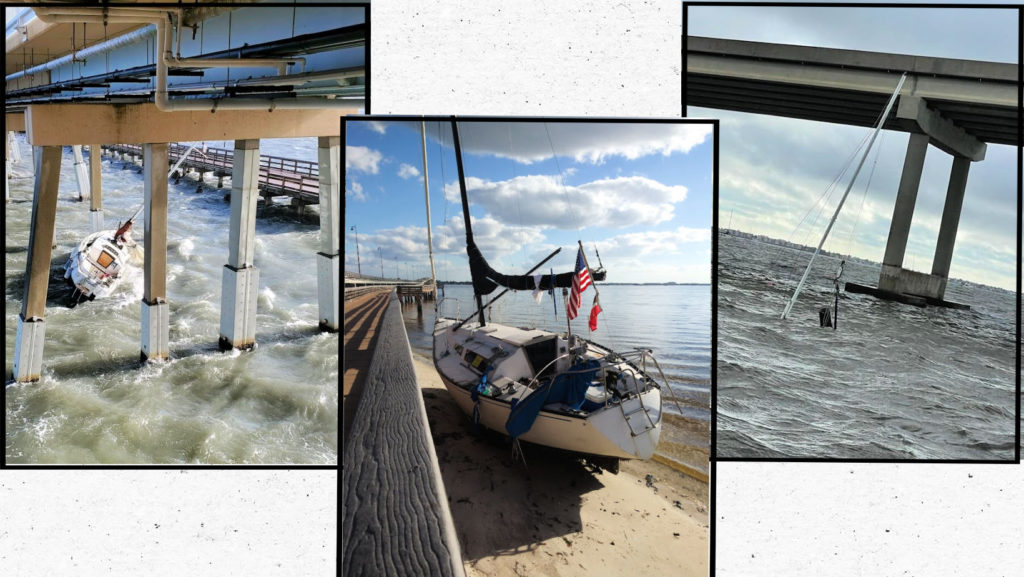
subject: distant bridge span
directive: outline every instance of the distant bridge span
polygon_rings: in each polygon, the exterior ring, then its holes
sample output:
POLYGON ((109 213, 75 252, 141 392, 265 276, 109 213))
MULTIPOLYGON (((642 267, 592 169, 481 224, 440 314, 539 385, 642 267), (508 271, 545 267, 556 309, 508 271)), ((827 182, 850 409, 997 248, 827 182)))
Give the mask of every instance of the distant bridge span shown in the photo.
MULTIPOLYGON (((686 105, 773 115, 861 126, 873 126, 903 71, 909 74, 902 96, 920 97, 926 101, 928 108, 983 143, 1015 145, 1018 141, 1018 66, 1012 64, 778 44, 690 36, 686 40, 686 105)), ((922 132, 914 123, 893 113, 884 128, 911 132, 922 132)), ((932 142, 942 149, 943 143, 932 142)))

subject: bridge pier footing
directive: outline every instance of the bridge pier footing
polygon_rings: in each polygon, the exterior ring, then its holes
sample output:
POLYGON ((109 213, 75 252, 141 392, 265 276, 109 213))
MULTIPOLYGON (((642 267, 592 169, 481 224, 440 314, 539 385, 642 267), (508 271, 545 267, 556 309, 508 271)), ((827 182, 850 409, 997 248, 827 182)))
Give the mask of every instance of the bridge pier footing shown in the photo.
POLYGON ((55 222, 62 150, 60 146, 45 146, 35 151, 33 157, 36 176, 33 197, 33 206, 26 266, 24 294, 18 323, 12 379, 17 382, 39 381, 41 373, 45 328, 44 318, 52 249, 48 244, 55 234, 55 222))
POLYGON ((259 139, 235 140, 230 201, 229 259, 224 269, 222 284, 222 302, 219 346, 223 351, 233 348, 246 349, 255 346, 255 326, 259 271, 253 264, 255 244, 255 222, 258 193, 259 163, 259 139))
POLYGON ((319 323, 321 330, 330 331, 338 331, 340 326, 340 198, 340 137, 319 137, 318 142, 320 225, 321 231, 321 249, 317 256, 318 264, 318 289, 319 323))

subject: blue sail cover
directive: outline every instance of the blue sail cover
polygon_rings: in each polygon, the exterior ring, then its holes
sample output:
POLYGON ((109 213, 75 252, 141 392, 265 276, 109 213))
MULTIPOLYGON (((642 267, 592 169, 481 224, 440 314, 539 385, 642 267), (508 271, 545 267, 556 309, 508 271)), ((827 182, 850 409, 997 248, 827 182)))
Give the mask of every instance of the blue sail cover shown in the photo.
POLYGON ((506 431, 514 439, 530 430, 543 406, 554 403, 563 403, 577 410, 585 403, 585 394, 601 364, 596 359, 574 363, 570 368, 570 373, 559 374, 552 380, 542 385, 522 400, 513 399, 509 417, 506 423, 506 431))

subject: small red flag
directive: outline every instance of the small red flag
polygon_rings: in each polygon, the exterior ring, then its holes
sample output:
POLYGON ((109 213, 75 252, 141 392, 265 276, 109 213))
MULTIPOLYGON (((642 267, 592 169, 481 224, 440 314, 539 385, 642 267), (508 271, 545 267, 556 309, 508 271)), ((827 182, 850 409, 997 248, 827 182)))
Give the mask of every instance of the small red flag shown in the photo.
POLYGON ((589 327, 591 331, 595 331, 597 328, 597 317, 601 310, 598 298, 595 294, 595 297, 592 309, 590 313, 589 322, 589 327))

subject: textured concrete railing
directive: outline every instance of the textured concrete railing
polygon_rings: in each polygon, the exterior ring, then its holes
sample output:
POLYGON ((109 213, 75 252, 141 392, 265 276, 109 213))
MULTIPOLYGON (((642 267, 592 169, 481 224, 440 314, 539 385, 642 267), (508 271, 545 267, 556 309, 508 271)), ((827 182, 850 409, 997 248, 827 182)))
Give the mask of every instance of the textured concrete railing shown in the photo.
POLYGON ((464 576, 464 569, 420 390, 415 376, 412 357, 396 294, 392 290, 387 309, 379 322, 376 345, 348 435, 343 439, 342 484, 342 574, 354 576, 464 576))

